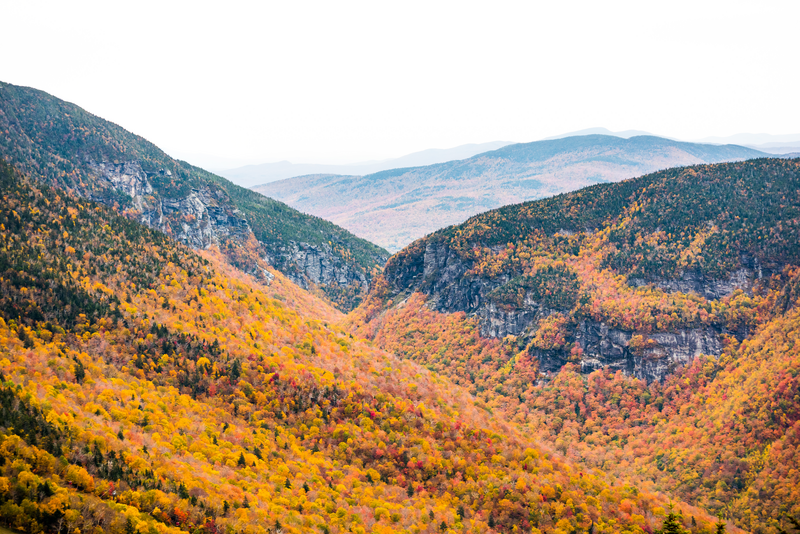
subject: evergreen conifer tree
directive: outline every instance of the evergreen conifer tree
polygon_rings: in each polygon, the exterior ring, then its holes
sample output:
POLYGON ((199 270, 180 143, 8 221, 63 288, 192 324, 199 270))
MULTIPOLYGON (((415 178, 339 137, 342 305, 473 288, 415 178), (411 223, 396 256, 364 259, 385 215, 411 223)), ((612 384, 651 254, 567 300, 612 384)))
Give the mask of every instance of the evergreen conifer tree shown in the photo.
POLYGON ((670 511, 662 526, 662 528, 656 531, 656 534, 689 534, 689 532, 684 528, 680 519, 680 514, 675 512, 672 504, 670 504, 670 511))

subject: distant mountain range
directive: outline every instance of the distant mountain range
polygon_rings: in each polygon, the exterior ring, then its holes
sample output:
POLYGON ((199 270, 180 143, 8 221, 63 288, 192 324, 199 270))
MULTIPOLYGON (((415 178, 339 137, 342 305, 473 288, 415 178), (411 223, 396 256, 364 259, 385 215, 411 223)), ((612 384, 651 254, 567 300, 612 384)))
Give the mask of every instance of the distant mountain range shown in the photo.
POLYGON ((762 133, 758 134, 743 133, 727 136, 711 136, 696 141, 701 143, 724 144, 735 144, 749 146, 771 146, 794 145, 800 145, 800 134, 792 134, 778 135, 762 133))
POLYGON ((649 132, 638 130, 628 130, 615 132, 603 127, 595 127, 566 133, 554 136, 544 138, 543 140, 551 140, 562 139, 568 137, 588 135, 606 135, 618 137, 626 139, 637 136, 649 136, 654 135, 649 132))
MULTIPOLYGON (((430 165, 455 160, 466 159, 481 153, 501 148, 515 143, 504 141, 494 141, 485 143, 461 145, 450 149, 428 149, 396 158, 347 164, 327 164, 293 163, 289 161, 242 165, 235 160, 215 157, 207 155, 189 154, 182 158, 202 167, 210 169, 243 187, 252 187, 288 178, 316 174, 365 175, 393 169, 430 165)), ((800 134, 786 135, 756 134, 738 134, 726 137, 710 137, 692 142, 708 144, 734 144, 756 149, 766 153, 781 154, 800 151, 800 134)), ((543 140, 556 140, 574 136, 595 135, 606 135, 627 139, 638 136, 653 136, 653 133, 641 130, 613 131, 603 127, 593 127, 544 138, 543 140)), ((659 136, 668 139, 680 141, 674 138, 659 136)))
POLYGON ((298 164, 287 161, 250 165, 232 169, 218 171, 222 175, 240 186, 249 187, 293 177, 314 174, 364 175, 391 169, 429 165, 468 158, 477 154, 497 149, 512 144, 511 142, 496 141, 478 144, 467 144, 448 149, 430 149, 417 152, 396 158, 384 160, 350 164, 298 164))
POLYGON ((766 156, 765 152, 734 145, 719 146, 682 142, 651 136, 622 137, 592 134, 506 146, 465 159, 421 167, 396 169, 363 176, 341 176, 322 174, 294 178, 257 186, 254 190, 284 202, 300 210, 332 221, 392 251, 396 251, 415 240, 440 228, 462 222, 472 215, 508 204, 551 196, 601 182, 614 182, 670 167, 748 159, 766 156))
POLYGON ((774 134, 752 134, 745 133, 722 137, 709 137, 696 141, 701 143, 722 144, 735 144, 750 147, 771 154, 787 154, 800 152, 800 134, 772 135, 774 134))

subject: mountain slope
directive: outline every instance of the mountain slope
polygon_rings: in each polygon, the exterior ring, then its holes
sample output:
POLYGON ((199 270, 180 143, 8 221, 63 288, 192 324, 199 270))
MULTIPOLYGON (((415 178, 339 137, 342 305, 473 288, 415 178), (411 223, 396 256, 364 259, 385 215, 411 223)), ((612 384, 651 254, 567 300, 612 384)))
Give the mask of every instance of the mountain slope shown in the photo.
POLYGON ((797 341, 800 257, 800 160, 761 159, 752 161, 672 169, 615 184, 601 184, 560 196, 494 210, 421 239, 392 257, 370 298, 348 318, 355 329, 382 347, 445 375, 568 456, 620 475, 629 473, 712 513, 726 513, 742 527, 755 532, 776 532, 788 515, 800 515, 798 429, 800 425, 800 385, 795 378, 800 360, 797 341))
MULTIPOLYGON (((28 181, 1 162, 0 255, 0 522, 28 532, 223 532, 517 532, 644 532, 664 523, 667 498, 570 463, 534 444, 500 418, 492 418, 461 389, 412 363, 397 359, 309 313, 321 307, 326 319, 338 314, 308 294, 298 299, 291 283, 274 270, 276 282, 266 288, 204 252, 203 256, 97 204, 28 181)), ((704 533, 712 528, 710 516, 681 504, 682 523, 704 533)))
POLYGON ((246 166, 218 171, 221 175, 242 186, 249 187, 289 178, 313 174, 364 175, 391 169, 427 165, 472 157, 477 154, 497 149, 512 143, 497 141, 487 143, 462 145, 448 149, 429 149, 386 160, 351 164, 294 164, 287 161, 246 166))
POLYGON ((462 222, 472 215, 507 204, 550 196, 600 182, 615 182, 664 168, 686 165, 747 159, 765 155, 755 150, 732 145, 717 146, 678 142, 656 137, 640 136, 627 139, 601 135, 586 135, 553 140, 511 145, 467 159, 423 167, 387 171, 366 176, 309 176, 280 181, 253 188, 265 195, 283 201, 300 210, 326 218, 392 251, 398 250, 416 239, 445 226, 462 222))
POLYGON ((374 271, 381 267, 388 255, 385 251, 324 220, 297 212, 284 204, 264 197, 203 170, 173 159, 144 139, 68 103, 37 90, 0 83, 0 155, 37 179, 107 205, 116 205, 132 217, 196 248, 220 246, 234 264, 253 273, 264 273, 259 264, 265 260, 305 287, 318 288, 344 309, 350 309, 366 292, 374 271))

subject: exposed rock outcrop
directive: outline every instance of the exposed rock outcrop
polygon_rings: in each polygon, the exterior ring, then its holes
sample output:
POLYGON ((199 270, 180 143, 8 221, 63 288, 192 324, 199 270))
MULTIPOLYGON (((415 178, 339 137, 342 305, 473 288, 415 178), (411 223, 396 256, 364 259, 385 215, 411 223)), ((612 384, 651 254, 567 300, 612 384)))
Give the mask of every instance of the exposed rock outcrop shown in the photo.
POLYGON ((335 284, 342 286, 358 285, 365 293, 369 288, 369 282, 365 275, 339 259, 333 252, 332 247, 326 244, 319 246, 291 241, 287 246, 269 247, 267 259, 271 264, 284 267, 280 270, 285 272, 290 279, 305 289, 309 289, 309 282, 318 285, 328 285, 335 284))
MULTIPOLYGON (((226 192, 212 185, 190 190, 188 195, 177 198, 160 198, 149 180, 154 176, 168 177, 172 172, 162 169, 148 173, 137 160, 119 163, 87 161, 87 165, 102 182, 125 197, 126 205, 121 207, 131 216, 148 226, 162 231, 191 247, 201 249, 214 245, 219 246, 232 239, 241 244, 252 238, 252 231, 244 214, 236 208, 226 192)), ((336 255, 328 243, 318 246, 301 242, 289 241, 285 242, 259 243, 259 255, 270 265, 283 272, 292 280, 305 289, 310 289, 312 285, 322 287, 353 288, 359 296, 369 291, 369 281, 366 275, 336 255)), ((260 265, 236 265, 242 269, 269 281, 273 276, 260 265)), ((93 199, 102 202, 110 202, 106 196, 97 193, 93 199)))
POLYGON ((644 286, 652 284, 665 291, 671 292, 694 293, 711 300, 715 300, 731 294, 738 289, 751 293, 754 280, 763 277, 762 269, 754 259, 752 268, 744 268, 736 270, 728 279, 721 280, 708 278, 697 272, 689 271, 682 273, 681 278, 674 280, 647 280, 639 278, 629 279, 629 285, 636 287, 644 286))
MULTIPOLYGON (((153 228, 159 229, 191 247, 201 249, 213 245, 219 245, 226 239, 232 237, 246 237, 251 231, 249 225, 241 212, 233 206, 225 192, 217 188, 207 187, 192 190, 187 196, 179 198, 158 198, 152 195, 154 191, 147 174, 137 161, 118 163, 88 161, 89 167, 116 190, 130 197, 130 203, 126 208, 142 223, 153 228)), ((170 175, 170 171, 158 170, 159 174, 170 175)))
MULTIPOLYGON (((533 336, 541 319, 557 311, 545 307, 527 292, 519 305, 511 306, 493 301, 490 293, 509 282, 509 275, 486 278, 468 274, 471 266, 444 243, 432 241, 427 243, 419 262, 404 262, 405 270, 387 273, 396 288, 409 287, 429 295, 428 307, 444 313, 462 311, 480 318, 481 336, 503 338, 510 335, 528 338, 533 336)), ((722 352, 721 331, 711 327, 688 328, 675 331, 639 334, 644 344, 640 346, 631 346, 631 340, 638 332, 612 328, 603 323, 583 319, 569 334, 568 343, 578 346, 583 350, 578 362, 586 373, 601 368, 613 368, 648 381, 661 380, 677 365, 688 363, 701 354, 717 356, 722 352)), ((695 292, 709 299, 717 299, 730 294, 738 288, 750 293, 754 280, 761 274, 757 263, 736 271, 729 279, 719 280, 705 278, 695 273, 685 273, 681 279, 652 281, 633 280, 629 283, 635 286, 653 284, 668 291, 695 292)), ((566 349, 543 350, 530 348, 539 361, 541 372, 555 372, 569 361, 577 361, 566 349)))
MULTIPOLYGON (((620 370, 630 375, 649 381, 663 379, 675 366, 688 363, 701 354, 717 356, 723 351, 719 336, 721 332, 713 328, 704 328, 682 329, 671 332, 660 332, 641 335, 644 347, 632 347, 631 340, 636 333, 624 330, 609 328, 606 324, 593 321, 581 321, 576 333, 576 343, 584 350, 580 363, 582 370, 586 372, 608 367, 620 370)), ((549 358, 544 356, 540 362, 544 370, 556 370, 554 363, 561 363, 558 358, 549 358)))
POLYGON ((135 199, 140 198, 153 192, 153 188, 148 180, 145 172, 137 161, 131 161, 122 163, 96 162, 91 160, 87 162, 90 169, 94 171, 101 177, 111 183, 114 188, 135 199))

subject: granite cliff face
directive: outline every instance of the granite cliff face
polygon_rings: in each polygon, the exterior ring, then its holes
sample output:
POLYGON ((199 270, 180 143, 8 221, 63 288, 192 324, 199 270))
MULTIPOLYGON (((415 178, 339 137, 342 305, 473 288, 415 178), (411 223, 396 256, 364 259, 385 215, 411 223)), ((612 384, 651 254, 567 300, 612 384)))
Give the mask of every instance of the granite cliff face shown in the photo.
MULTIPOLYGON (((206 248, 212 245, 220 245, 230 237, 245 238, 252 232, 243 213, 234 207, 225 192, 218 188, 210 187, 191 189, 188 195, 176 198, 162 198, 156 194, 148 176, 137 160, 120 163, 88 161, 88 167, 97 174, 98 179, 105 181, 117 191, 128 197, 127 204, 123 208, 142 223, 171 235, 180 241, 194 248, 206 248)), ((172 176, 171 171, 161 169, 155 173, 165 177, 172 176)), ((94 200, 105 202, 106 196, 95 196, 94 200)))
MULTIPOLYGON (((519 337, 523 346, 534 335, 541 320, 561 310, 545 307, 527 291, 519 306, 510 307, 492 300, 493 292, 509 283, 510 277, 504 274, 489 278, 468 274, 472 266, 442 241, 429 241, 418 259, 403 263, 399 269, 394 266, 387 271, 387 278, 397 292, 420 291, 429 296, 428 307, 443 313, 463 312, 479 318, 481 336, 494 338, 519 337)), ((726 333, 742 336, 742 332, 724 332, 721 328, 707 327, 689 328, 663 332, 642 333, 611 327, 602 322, 582 318, 570 331, 567 341, 581 348, 582 353, 578 361, 565 349, 546 350, 531 349, 532 354, 538 359, 541 372, 554 373, 568 362, 578 363, 583 371, 587 373, 600 368, 612 368, 648 381, 661 380, 677 366, 688 363, 701 354, 717 356, 722 352, 721 334, 726 333), (643 346, 632 346, 631 339, 638 334, 642 337, 643 346)), ((756 269, 739 268, 729 278, 721 280, 706 278, 688 271, 678 280, 632 280, 628 283, 634 287, 652 284, 670 292, 695 293, 710 299, 720 299, 739 289, 749 292, 761 274, 755 261, 756 269)))
MULTIPOLYGON (((176 198, 158 198, 148 176, 157 175, 164 177, 171 176, 171 172, 161 169, 153 173, 146 173, 138 161, 118 163, 88 161, 88 167, 113 189, 129 198, 123 209, 146 225, 161 230, 191 247, 201 249, 214 245, 221 246, 231 239, 245 242, 252 234, 252 230, 244 214, 234 206, 226 192, 220 188, 211 186, 190 190, 188 195, 176 198)), ((369 289, 369 280, 366 274, 338 258, 330 244, 315 245, 303 242, 289 241, 285 243, 261 243, 260 255, 265 262, 283 272, 293 281, 305 289, 333 287, 353 287, 356 291, 366 293, 369 289)), ((270 278, 270 273, 257 265, 243 268, 250 273, 270 278)), ((94 199, 102 202, 107 198, 103 195, 99 195, 94 199)))
POLYGON ((338 285, 343 287, 352 285, 357 286, 366 293, 369 289, 369 280, 365 274, 352 268, 334 255, 331 245, 323 244, 319 246, 291 241, 286 245, 278 247, 269 247, 267 259, 273 264, 281 267, 288 277, 305 289, 309 289, 313 285, 323 286, 338 285))

